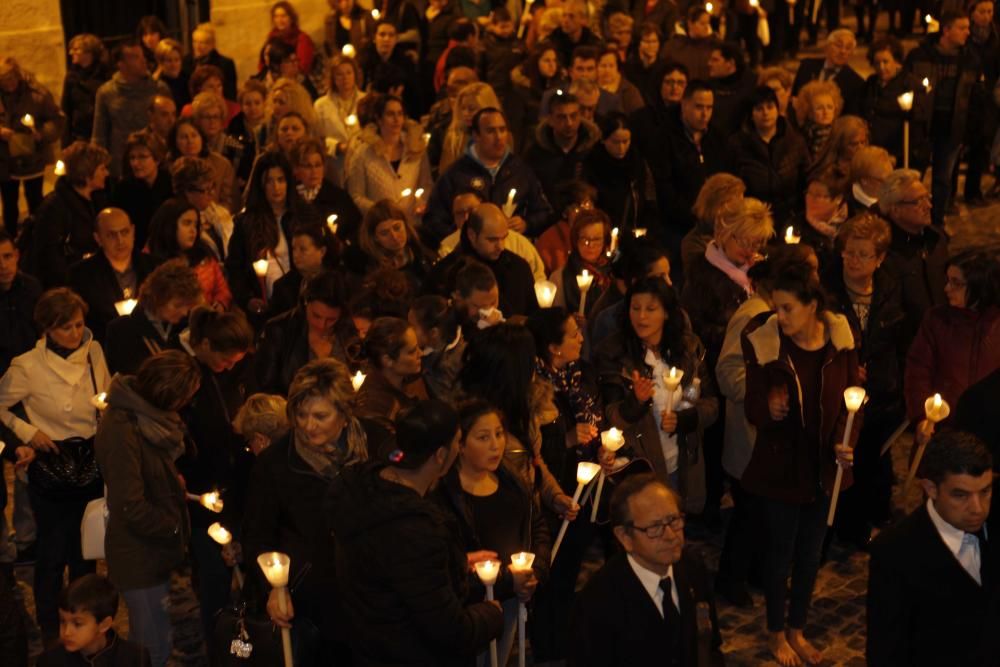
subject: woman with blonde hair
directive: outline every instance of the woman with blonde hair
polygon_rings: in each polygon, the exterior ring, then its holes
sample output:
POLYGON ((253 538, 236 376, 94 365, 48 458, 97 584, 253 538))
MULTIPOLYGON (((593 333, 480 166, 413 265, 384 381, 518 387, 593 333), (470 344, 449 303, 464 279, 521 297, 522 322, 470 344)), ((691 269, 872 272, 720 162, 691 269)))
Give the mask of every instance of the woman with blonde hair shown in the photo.
POLYGON ((832 130, 833 123, 840 115, 843 109, 844 101, 838 86, 832 81, 823 81, 815 80, 803 86, 794 100, 794 107, 797 121, 809 148, 811 157, 815 162, 826 143, 832 130))
POLYGON ((358 117, 358 102, 364 97, 362 71, 356 60, 348 56, 339 54, 330 58, 329 77, 329 91, 313 103, 318 120, 318 133, 328 141, 332 141, 337 159, 342 162, 352 139, 360 133, 361 127, 358 117))
POLYGON ((182 108, 191 101, 191 94, 189 88, 189 72, 185 72, 183 68, 183 46, 175 40, 170 38, 164 38, 158 43, 153 51, 156 67, 152 74, 153 79, 164 82, 169 88, 173 99, 178 109, 182 108))
POLYGON ((334 539, 329 522, 330 514, 325 508, 328 488, 347 466, 383 458, 389 434, 375 424, 356 417, 356 397, 348 367, 333 358, 311 360, 297 372, 288 391, 287 414, 291 431, 259 454, 251 473, 244 516, 243 548, 246 562, 254 564, 261 553, 278 550, 291 556, 291 581, 304 575, 303 584, 292 592, 290 603, 284 611, 274 590, 265 582, 258 567, 248 571, 248 590, 268 591, 266 610, 275 625, 292 628, 293 635, 319 633, 322 639, 315 655, 296 655, 297 664, 338 664, 337 656, 342 655, 346 622, 335 581, 334 539))
POLYGON ((454 99, 451 124, 447 130, 442 142, 442 150, 440 160, 437 166, 439 173, 444 173, 449 166, 465 154, 471 137, 471 123, 476 113, 485 108, 502 108, 495 92, 490 85, 480 82, 476 82, 463 87, 454 99))
POLYGON ((319 124, 311 96, 302 85, 288 78, 279 78, 272 86, 266 102, 267 117, 269 118, 267 136, 272 137, 276 135, 278 122, 289 112, 293 111, 299 114, 308 128, 315 136, 319 136, 317 130, 319 124))
POLYGON ((869 133, 867 121, 857 116, 846 115, 836 119, 832 126, 829 138, 820 153, 816 155, 812 169, 818 173, 831 168, 838 177, 848 181, 850 176, 852 159, 859 149, 869 145, 869 133))
POLYGON ((248 449, 256 456, 272 444, 286 437, 289 430, 289 424, 286 399, 281 395, 257 393, 248 397, 235 416, 233 422, 234 431, 242 436, 247 443, 248 449))
POLYGON ((705 249, 715 234, 715 222, 720 212, 732 203, 743 199, 746 189, 744 182, 738 177, 728 173, 720 172, 709 177, 702 186, 693 207, 693 211, 698 222, 694 228, 686 234, 681 244, 681 262, 685 272, 700 257, 704 255, 705 249))

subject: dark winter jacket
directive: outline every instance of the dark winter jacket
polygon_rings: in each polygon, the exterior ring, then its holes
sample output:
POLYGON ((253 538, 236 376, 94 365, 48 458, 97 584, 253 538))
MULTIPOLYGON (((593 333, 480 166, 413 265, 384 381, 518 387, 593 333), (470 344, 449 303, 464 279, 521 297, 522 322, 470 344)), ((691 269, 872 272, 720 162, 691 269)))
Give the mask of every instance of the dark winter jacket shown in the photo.
POLYGON ((169 334, 166 338, 162 337, 147 316, 141 301, 129 315, 118 317, 107 324, 105 345, 108 368, 111 373, 134 374, 143 361, 157 352, 170 349, 182 349, 179 339, 179 335, 186 325, 186 321, 171 327, 169 334))
MULTIPOLYGON (((868 77, 863 90, 859 113, 868 123, 871 145, 885 148, 896 160, 896 167, 903 166, 903 124, 907 114, 900 109, 898 97, 907 91, 914 92, 913 108, 917 110, 912 116, 929 119, 929 112, 922 110, 930 101, 921 82, 915 75, 902 71, 884 87, 876 73, 868 77)), ((909 127, 910 167, 921 171, 928 165, 930 157, 929 126, 912 118, 909 127)))
POLYGON ((944 288, 946 280, 946 264, 948 257, 948 239, 942 232, 930 226, 924 228, 919 234, 911 235, 892 223, 892 239, 883 267, 902 286, 902 300, 905 317, 903 332, 904 350, 908 348, 923 320, 925 312, 933 306, 945 304, 944 288))
POLYGON ((773 217, 779 226, 787 219, 800 202, 805 186, 805 176, 810 157, 804 139, 782 118, 778 118, 777 134, 766 144, 751 124, 729 139, 729 144, 733 157, 734 173, 746 183, 746 195, 760 199, 771 204, 773 217))
POLYGON ((157 94, 170 95, 169 88, 163 83, 147 77, 133 83, 125 82, 120 73, 116 74, 98 89, 95 99, 94 126, 91 139, 95 143, 107 149, 111 156, 110 171, 115 178, 121 175, 124 152, 129 134, 144 129, 148 123, 148 106, 152 98, 157 94))
POLYGON ((553 134, 553 129, 547 120, 543 120, 535 130, 535 144, 524 154, 524 159, 537 176, 546 194, 550 200, 554 198, 556 187, 560 182, 582 178, 583 172, 583 164, 592 149, 600 142, 601 136, 599 128, 591 122, 581 119, 576 143, 569 152, 565 152, 557 144, 553 134))
POLYGON ((69 267, 89 254, 99 252, 99 247, 94 237, 96 216, 98 207, 93 199, 86 199, 73 188, 67 178, 63 176, 57 179, 54 191, 47 195, 35 214, 32 234, 31 265, 45 288, 65 285, 69 277, 69 267))
MULTIPOLYGON (((118 282, 113 269, 104 252, 98 251, 94 255, 71 266, 69 272, 69 286, 82 297, 89 307, 86 317, 86 325, 92 332, 95 339, 102 343, 106 338, 106 330, 109 323, 119 316, 114 304, 126 298, 118 282)), ((131 268, 135 273, 137 288, 158 263, 149 254, 134 252, 132 258, 131 268)), ((138 298, 137 290, 127 298, 138 298)))
POLYGON ((408 487, 381 478, 379 464, 349 468, 334 483, 330 497, 330 521, 336 540, 337 578, 348 621, 355 663, 361 667, 380 667, 386 665, 422 667, 433 665, 440 667, 468 665, 502 632, 503 620, 501 612, 485 601, 468 604, 469 594, 467 561, 455 519, 408 487))
POLYGON ((80 651, 72 653, 61 646, 53 649, 39 656, 36 667, 151 667, 151 662, 148 650, 140 644, 119 637, 112 628, 106 634, 107 646, 97 653, 89 658, 84 657, 80 651))
POLYGON ((90 141, 92 132, 96 93, 99 87, 111 78, 112 71, 108 66, 99 62, 95 62, 86 69, 75 66, 70 67, 64 80, 61 103, 61 107, 66 119, 66 130, 62 139, 64 147, 76 140, 90 141))
POLYGON ((713 91, 713 109, 711 119, 711 124, 724 138, 728 138, 737 132, 750 112, 750 98, 756 85, 756 75, 748 69, 742 71, 738 71, 727 77, 721 78, 714 78, 710 80, 713 91))
POLYGON ((145 248, 148 238, 149 226, 153 216, 160 206, 174 195, 169 165, 165 162, 159 166, 155 180, 151 186, 144 180, 133 177, 125 177, 115 185, 111 199, 113 205, 125 211, 135 227, 135 249, 140 250, 145 248))
POLYGON ((728 323, 737 309, 749 296, 745 289, 732 280, 728 275, 710 263, 702 253, 690 266, 685 267, 685 281, 681 296, 681 303, 691 320, 692 328, 705 346, 707 354, 706 360, 710 368, 714 368, 720 352, 728 323))
POLYGON ((929 128, 931 132, 948 132, 953 144, 961 143, 965 136, 972 101, 985 98, 981 87, 982 65, 975 51, 968 46, 960 50, 955 61, 939 52, 938 43, 941 34, 933 34, 908 53, 905 64, 905 71, 918 81, 928 78, 931 88, 926 106, 914 107, 914 119, 929 128), (935 114, 936 100, 945 79, 954 79, 956 74, 952 69, 957 66, 957 81, 954 87, 954 99, 946 125, 942 127, 932 127, 935 114))
POLYGON ((0 91, 0 126, 14 130, 14 136, 6 141, 0 141, 0 180, 16 177, 32 177, 41 176, 47 164, 53 164, 56 159, 52 150, 63 135, 66 119, 49 91, 35 81, 21 80, 13 93, 0 91), (30 130, 21 121, 27 113, 34 118, 34 129, 42 137, 36 140, 30 130))
POLYGON ((531 315, 538 307, 537 298, 534 291, 534 277, 527 262, 517 255, 505 249, 496 261, 490 261, 480 256, 473 250, 466 234, 462 234, 460 245, 451 253, 439 261, 434 267, 425 284, 426 289, 449 298, 454 287, 453 283, 458 266, 467 258, 471 258, 484 264, 491 269, 497 281, 499 292, 499 308, 507 319, 513 315, 531 315))
POLYGON ((623 159, 613 158, 602 143, 598 143, 584 161, 584 179, 589 183, 599 185, 596 206, 609 215, 613 227, 618 227, 621 234, 628 234, 633 228, 648 228, 653 225, 656 218, 656 199, 651 173, 637 146, 633 143, 623 159))
POLYGON ((32 349, 36 343, 39 335, 34 323, 34 308, 42 292, 41 284, 33 277, 19 271, 8 290, 0 291, 0 376, 5 372, 14 358, 32 349))
MULTIPOLYGON (((861 97, 864 81, 858 73, 848 64, 838 70, 833 80, 840 90, 844 103, 842 114, 856 114, 861 97)), ((800 89, 806 84, 821 78, 826 61, 825 57, 803 58, 799 65, 793 85, 792 94, 797 95, 800 89)))
POLYGON ((200 65, 212 65, 217 67, 223 72, 223 94, 226 100, 237 100, 237 80, 235 63, 232 59, 220 54, 217 50, 213 49, 204 57, 195 58, 191 53, 184 57, 183 70, 188 76, 200 65))

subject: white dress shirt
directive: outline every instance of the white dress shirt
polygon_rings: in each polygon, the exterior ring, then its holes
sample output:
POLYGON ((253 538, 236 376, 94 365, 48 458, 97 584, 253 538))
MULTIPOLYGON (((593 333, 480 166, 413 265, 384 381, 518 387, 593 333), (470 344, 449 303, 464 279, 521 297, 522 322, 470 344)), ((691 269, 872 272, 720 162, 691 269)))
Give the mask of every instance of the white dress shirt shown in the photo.
MULTIPOLYGON (((648 569, 639 564, 631 555, 627 555, 627 559, 629 564, 644 588, 650 596, 662 616, 664 615, 663 604, 663 591, 660 587, 660 582, 663 578, 659 574, 648 569)), ((671 578, 671 593, 672 601, 675 607, 680 610, 676 579, 673 578, 672 564, 668 569, 666 576, 671 578)))
POLYGON ((932 500, 928 498, 927 507, 930 518, 946 546, 966 571, 977 583, 981 585, 981 556, 979 540, 977 536, 963 531, 953 526, 941 517, 934 506, 932 500))

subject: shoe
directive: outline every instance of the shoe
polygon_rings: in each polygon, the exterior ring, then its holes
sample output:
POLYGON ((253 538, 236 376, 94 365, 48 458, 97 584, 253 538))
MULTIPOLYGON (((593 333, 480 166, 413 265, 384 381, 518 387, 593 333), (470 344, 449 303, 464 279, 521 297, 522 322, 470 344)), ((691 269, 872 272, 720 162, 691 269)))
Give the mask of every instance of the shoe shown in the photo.
POLYGON ((17 551, 17 555, 14 564, 19 566, 24 565, 33 565, 36 561, 36 547, 34 543, 22 549, 20 547, 17 551))

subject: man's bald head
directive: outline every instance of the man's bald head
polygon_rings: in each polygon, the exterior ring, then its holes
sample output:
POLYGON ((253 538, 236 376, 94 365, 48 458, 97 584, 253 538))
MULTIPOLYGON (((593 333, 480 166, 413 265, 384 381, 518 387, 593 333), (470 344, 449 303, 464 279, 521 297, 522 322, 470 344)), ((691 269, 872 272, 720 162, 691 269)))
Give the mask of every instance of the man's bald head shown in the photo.
POLYGON ((496 205, 492 203, 482 203, 474 209, 470 215, 466 224, 466 233, 469 241, 473 248, 480 257, 488 261, 497 261, 504 250, 504 245, 508 232, 508 221, 502 210, 496 205))
POLYGON ((105 255, 112 262, 119 263, 128 261, 132 254, 134 246, 134 226, 126 212, 119 208, 110 207, 101 210, 96 219, 95 230, 95 239, 105 255))

